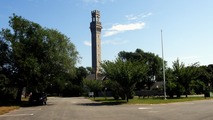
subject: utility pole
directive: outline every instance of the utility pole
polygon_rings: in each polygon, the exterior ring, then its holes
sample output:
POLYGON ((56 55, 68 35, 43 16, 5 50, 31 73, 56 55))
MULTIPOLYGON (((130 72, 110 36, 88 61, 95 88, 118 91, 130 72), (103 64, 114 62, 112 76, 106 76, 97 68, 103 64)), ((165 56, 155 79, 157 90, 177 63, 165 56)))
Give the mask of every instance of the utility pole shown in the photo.
POLYGON ((164 98, 166 101, 166 86, 165 75, 165 71, 164 58, 164 52, 163 39, 162 28, 161 30, 161 40, 162 54, 162 59, 163 63, 162 61, 163 65, 163 75, 164 89, 164 98))

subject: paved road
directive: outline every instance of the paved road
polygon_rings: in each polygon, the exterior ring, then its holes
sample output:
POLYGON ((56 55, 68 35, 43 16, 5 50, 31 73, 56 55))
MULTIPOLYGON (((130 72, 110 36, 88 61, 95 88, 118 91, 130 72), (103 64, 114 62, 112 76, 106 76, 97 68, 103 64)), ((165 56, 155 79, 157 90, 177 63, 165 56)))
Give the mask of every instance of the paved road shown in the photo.
POLYGON ((189 102, 177 103, 168 104, 154 105, 105 105, 82 98, 83 97, 77 98, 64 98, 50 97, 46 106, 26 107, 15 110, 3 115, 0 115, 0 120, 213 120, 213 100, 206 100, 189 102))

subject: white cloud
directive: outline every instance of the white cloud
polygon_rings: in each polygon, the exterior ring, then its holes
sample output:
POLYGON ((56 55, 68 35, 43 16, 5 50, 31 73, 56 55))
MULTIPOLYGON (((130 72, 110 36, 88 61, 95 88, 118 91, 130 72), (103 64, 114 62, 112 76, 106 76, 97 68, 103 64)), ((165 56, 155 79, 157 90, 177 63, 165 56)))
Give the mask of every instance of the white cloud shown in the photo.
POLYGON ((84 41, 84 45, 89 46, 91 46, 91 42, 89 41, 84 41))
POLYGON ((143 18, 151 16, 153 13, 150 12, 142 16, 143 18))
POLYGON ((138 19, 138 16, 132 15, 133 14, 129 15, 124 16, 129 20, 134 20, 138 19))
POLYGON ((132 14, 124 16, 129 20, 140 20, 147 17, 151 16, 153 14, 150 12, 146 14, 140 14, 136 15, 132 14))
POLYGON ((107 28, 103 36, 106 37, 108 37, 122 32, 135 30, 142 29, 144 28, 145 24, 144 22, 139 22, 135 23, 125 24, 120 24, 114 25, 110 28, 108 30, 107 28))
POLYGON ((103 37, 104 37, 112 36, 119 33, 121 31, 116 31, 108 30, 104 33, 103 37))

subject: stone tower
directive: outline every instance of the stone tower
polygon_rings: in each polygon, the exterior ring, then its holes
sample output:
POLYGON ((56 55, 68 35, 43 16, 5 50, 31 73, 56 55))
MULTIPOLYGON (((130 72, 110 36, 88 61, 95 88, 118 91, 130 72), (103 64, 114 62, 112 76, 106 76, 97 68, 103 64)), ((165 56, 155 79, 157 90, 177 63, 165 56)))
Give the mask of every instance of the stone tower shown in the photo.
POLYGON ((92 22, 90 24, 91 35, 92 51, 92 67, 95 75, 95 79, 97 79, 99 71, 99 69, 101 61, 101 30, 102 28, 100 20, 100 12, 97 10, 93 10, 95 11, 91 11, 92 18, 92 22))

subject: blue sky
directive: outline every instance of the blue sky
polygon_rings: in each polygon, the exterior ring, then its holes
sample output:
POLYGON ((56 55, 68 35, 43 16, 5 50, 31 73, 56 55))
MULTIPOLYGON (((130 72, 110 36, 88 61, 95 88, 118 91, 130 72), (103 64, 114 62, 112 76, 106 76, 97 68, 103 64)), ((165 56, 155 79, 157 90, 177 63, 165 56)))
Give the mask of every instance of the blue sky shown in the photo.
POLYGON ((102 31, 102 60, 114 60, 119 52, 124 50, 125 51, 134 52, 138 47, 146 52, 151 52, 161 56, 161 29, 163 30, 164 52, 164 57, 170 67, 177 58, 178 58, 187 65, 198 62, 202 65, 207 65, 213 63, 213 15, 213 0, 130 0, 55 0, 0 0, 0 28, 8 28, 9 17, 14 13, 29 20, 37 23, 44 27, 56 29, 70 38, 71 42, 75 44, 77 50, 82 58, 78 64, 78 66, 91 66, 91 35, 89 27, 91 20, 91 10, 99 10, 101 13, 101 20, 103 28, 102 31))

